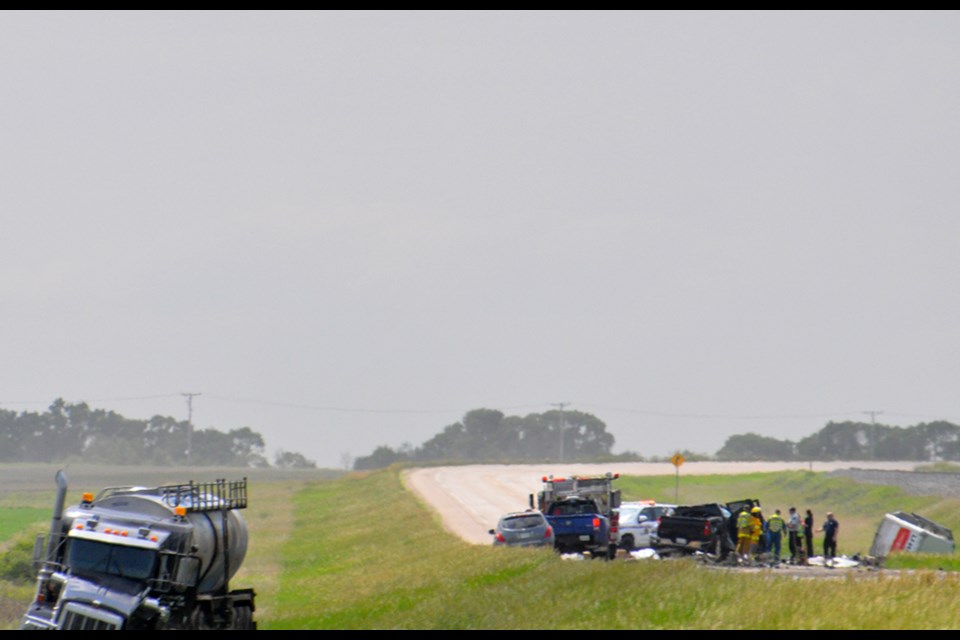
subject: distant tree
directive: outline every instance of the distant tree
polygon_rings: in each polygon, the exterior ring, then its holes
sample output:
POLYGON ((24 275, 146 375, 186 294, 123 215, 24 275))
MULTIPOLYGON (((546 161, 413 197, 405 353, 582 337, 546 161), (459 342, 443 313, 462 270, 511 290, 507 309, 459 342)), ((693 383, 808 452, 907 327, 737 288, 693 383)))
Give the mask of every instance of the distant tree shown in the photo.
POLYGON ((857 422, 846 422, 838 423, 830 422, 818 432, 806 438, 800 440, 797 444, 797 454, 800 460, 862 460, 871 458, 871 451, 876 442, 872 436, 876 434, 875 425, 857 422))
POLYGON ((0 462, 5 462, 23 460, 23 444, 24 440, 23 433, 17 422, 17 414, 12 411, 0 409, 0 462))
POLYGON ((385 468, 392 464, 407 459, 398 452, 387 446, 378 446, 370 456, 363 457, 359 457, 354 461, 354 470, 369 470, 385 468))
POLYGON ((565 461, 610 459, 614 437, 606 431, 606 425, 593 415, 576 411, 554 411, 522 417, 505 415, 500 410, 476 409, 465 414, 463 420, 449 425, 417 448, 412 448, 405 443, 398 451, 385 447, 378 447, 371 456, 358 458, 354 465, 355 469, 381 468, 400 460, 411 460, 421 462, 505 462, 558 460, 562 448, 565 461))
MULTIPOLYGON (((20 413, 0 409, 0 461, 57 462, 79 459, 87 461, 129 464, 183 464, 186 460, 187 437, 189 424, 169 417, 155 416, 148 421, 128 419, 112 411, 92 408, 85 402, 70 404, 58 397, 44 413, 20 413)), ((268 466, 263 437, 248 426, 224 433, 212 428, 194 431, 190 461, 195 464, 255 467, 268 466)))
POLYGON ((788 441, 784 441, 752 433, 741 435, 735 435, 728 438, 724 445, 716 454, 717 459, 729 461, 787 461, 795 459, 795 445, 788 441))
POLYGON ((285 469, 316 469, 316 463, 299 453, 283 451, 276 452, 274 466, 285 469))

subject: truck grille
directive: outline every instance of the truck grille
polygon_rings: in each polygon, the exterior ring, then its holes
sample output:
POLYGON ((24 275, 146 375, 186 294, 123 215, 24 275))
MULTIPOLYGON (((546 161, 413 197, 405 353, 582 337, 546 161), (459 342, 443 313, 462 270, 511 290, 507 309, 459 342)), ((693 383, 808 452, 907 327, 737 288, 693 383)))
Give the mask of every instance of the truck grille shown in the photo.
POLYGON ((123 617, 102 610, 73 603, 68 603, 60 615, 60 621, 59 628, 65 630, 116 630, 121 628, 123 623, 123 617))

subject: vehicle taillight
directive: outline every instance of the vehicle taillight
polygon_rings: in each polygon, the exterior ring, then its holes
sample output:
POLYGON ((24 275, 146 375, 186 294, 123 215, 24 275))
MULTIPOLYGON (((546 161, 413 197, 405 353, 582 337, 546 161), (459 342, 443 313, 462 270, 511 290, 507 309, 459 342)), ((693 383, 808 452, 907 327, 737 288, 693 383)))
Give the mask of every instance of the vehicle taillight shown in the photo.
POLYGON ((551 527, 547 527, 544 536, 544 538, 549 538, 553 535, 553 531, 551 527))
POLYGON ((506 540, 502 533, 497 533, 496 535, 496 539, 500 542, 506 542, 506 540))
POLYGON ((709 537, 711 534, 711 525, 709 521, 704 523, 704 529, 703 533, 704 537, 709 537))
POLYGON ((595 529, 599 529, 600 527, 601 522, 599 518, 595 517, 594 519, 593 517, 593 528, 595 529))

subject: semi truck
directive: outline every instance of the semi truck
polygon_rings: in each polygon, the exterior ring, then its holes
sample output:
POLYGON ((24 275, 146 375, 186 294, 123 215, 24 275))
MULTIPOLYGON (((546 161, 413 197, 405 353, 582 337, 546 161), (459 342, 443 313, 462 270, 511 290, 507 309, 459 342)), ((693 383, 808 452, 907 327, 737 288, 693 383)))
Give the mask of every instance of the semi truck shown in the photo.
POLYGON ((554 530, 554 542, 556 550, 562 553, 586 553, 593 557, 612 559, 616 556, 618 545, 618 510, 621 500, 621 491, 613 488, 613 482, 620 475, 608 473, 604 475, 562 477, 542 476, 542 489, 538 494, 534 505, 534 496, 530 493, 530 507, 540 509, 554 530))
POLYGON ((79 504, 65 508, 68 481, 62 470, 56 474, 57 491, 48 536, 38 535, 34 548, 34 566, 38 570, 35 596, 21 622, 21 630, 113 630, 117 629, 254 630, 255 592, 251 588, 230 590, 229 582, 243 563, 248 545, 248 530, 239 511, 247 507, 247 480, 188 483, 151 487, 108 487, 95 496, 85 492, 79 504))

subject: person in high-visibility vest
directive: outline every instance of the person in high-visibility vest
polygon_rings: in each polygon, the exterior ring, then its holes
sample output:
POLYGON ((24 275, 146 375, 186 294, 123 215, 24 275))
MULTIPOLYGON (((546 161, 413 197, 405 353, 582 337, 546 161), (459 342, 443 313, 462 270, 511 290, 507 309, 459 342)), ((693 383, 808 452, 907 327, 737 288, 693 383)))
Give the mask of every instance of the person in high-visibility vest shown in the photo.
POLYGON ((738 559, 745 561, 749 559, 752 546, 753 526, 753 519, 746 505, 740 513, 737 519, 737 533, 738 537, 737 544, 737 553, 738 559))
POLYGON ((751 554, 757 555, 761 552, 760 539, 763 533, 763 519, 762 512, 759 506, 755 506, 751 510, 752 531, 751 532, 751 554))
POLYGON ((769 550, 773 553, 775 562, 779 564, 781 557, 781 551, 782 535, 786 524, 779 509, 776 509, 774 514, 767 519, 766 525, 769 542, 769 550))

